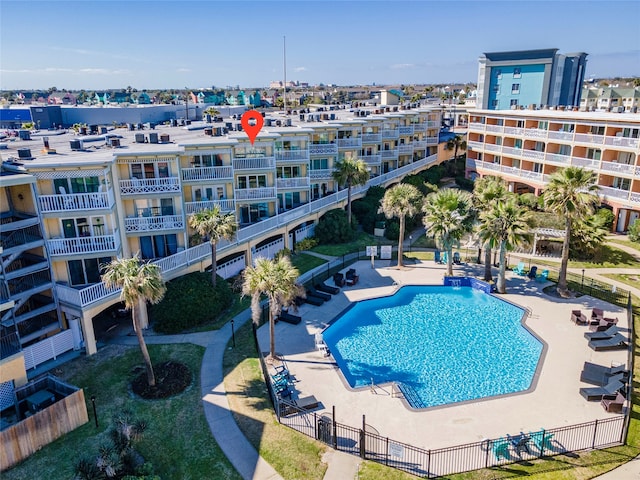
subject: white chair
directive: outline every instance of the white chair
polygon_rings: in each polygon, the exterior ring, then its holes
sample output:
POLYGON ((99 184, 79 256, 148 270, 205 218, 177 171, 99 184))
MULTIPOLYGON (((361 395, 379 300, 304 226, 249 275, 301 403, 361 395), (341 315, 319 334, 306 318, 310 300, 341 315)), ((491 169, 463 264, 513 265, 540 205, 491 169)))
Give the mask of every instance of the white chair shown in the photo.
POLYGON ((330 353, 328 347, 324 341, 321 332, 316 332, 315 337, 315 345, 317 350, 325 356, 329 356, 330 353))

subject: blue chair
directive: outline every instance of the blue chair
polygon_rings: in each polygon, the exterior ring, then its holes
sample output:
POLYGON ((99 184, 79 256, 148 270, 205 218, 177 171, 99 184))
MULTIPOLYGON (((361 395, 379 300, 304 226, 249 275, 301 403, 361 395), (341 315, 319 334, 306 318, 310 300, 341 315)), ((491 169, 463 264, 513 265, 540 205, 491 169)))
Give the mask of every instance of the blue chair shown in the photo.
POLYGON ((447 264, 448 262, 448 255, 446 251, 442 254, 441 262, 439 263, 443 264, 447 264))
POLYGON ((459 265, 462 263, 461 257, 459 252, 454 252, 453 255, 453 263, 459 265))
POLYGON ((537 266, 533 266, 527 275, 527 277, 530 279, 534 279, 534 281, 537 277, 537 266))
POLYGON ((492 442, 493 446, 492 451, 497 460, 499 460, 502 458, 508 459, 510 457, 509 453, 510 441, 504 438, 500 438, 492 442))
POLYGON ((549 270, 546 269, 536 276, 536 282, 542 283, 546 282, 549 274, 549 270))
POLYGON ((437 263, 441 263, 440 251, 438 250, 437 249, 434 253, 434 262, 437 263))
POLYGON ((525 275, 526 273, 526 267, 524 262, 519 262, 517 266, 513 269, 513 272, 519 275, 525 275))

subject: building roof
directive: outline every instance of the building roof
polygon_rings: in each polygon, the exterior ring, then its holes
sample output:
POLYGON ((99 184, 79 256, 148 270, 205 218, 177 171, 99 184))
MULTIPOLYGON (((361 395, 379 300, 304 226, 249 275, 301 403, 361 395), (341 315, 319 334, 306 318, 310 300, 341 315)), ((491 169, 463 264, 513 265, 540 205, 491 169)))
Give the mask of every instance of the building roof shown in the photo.
POLYGON ((492 61, 530 60, 553 58, 559 50, 555 48, 553 49, 525 50, 521 51, 491 52, 483 53, 483 56, 492 61))

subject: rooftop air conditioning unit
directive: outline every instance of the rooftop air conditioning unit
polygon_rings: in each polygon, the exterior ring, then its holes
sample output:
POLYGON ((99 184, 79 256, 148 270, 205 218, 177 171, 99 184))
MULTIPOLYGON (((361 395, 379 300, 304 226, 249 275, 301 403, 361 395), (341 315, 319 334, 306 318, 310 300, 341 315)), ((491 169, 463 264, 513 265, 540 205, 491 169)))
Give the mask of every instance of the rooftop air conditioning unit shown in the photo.
POLYGON ((162 134, 161 133, 160 138, 161 143, 169 143, 170 141, 170 136, 167 134, 162 134))
POLYGON ((119 138, 110 138, 110 146, 113 147, 119 147, 121 146, 119 138))
POLYGON ((31 150, 28 148, 20 148, 17 150, 19 159, 25 160, 26 159, 32 159, 31 150))
POLYGON ((205 128, 204 130, 204 134, 208 136, 213 136, 213 129, 211 128, 205 128))
POLYGON ((83 142, 80 140, 76 140, 78 139, 74 140, 70 140, 70 147, 72 151, 79 151, 83 150, 83 142))
POLYGON ((31 140, 30 133, 30 131, 28 130, 20 130, 19 132, 19 136, 20 140, 31 140))
POLYGON ((158 142, 159 137, 157 132, 153 132, 149 134, 149 143, 155 144, 159 143, 158 142))
POLYGON ((136 133, 135 136, 135 142, 138 143, 144 143, 145 139, 145 135, 141 133, 136 133))

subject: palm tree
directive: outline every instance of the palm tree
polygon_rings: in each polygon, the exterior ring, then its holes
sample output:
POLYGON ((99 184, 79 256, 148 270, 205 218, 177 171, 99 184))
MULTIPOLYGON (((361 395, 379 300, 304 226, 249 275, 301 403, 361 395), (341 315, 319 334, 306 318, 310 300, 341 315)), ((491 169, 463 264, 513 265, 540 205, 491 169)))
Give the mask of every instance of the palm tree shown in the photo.
POLYGON ((212 208, 201 210, 192 214, 189 218, 189 226, 194 229, 203 237, 208 237, 211 246, 212 266, 212 284, 214 288, 216 287, 217 255, 216 257, 217 247, 217 243, 222 239, 230 240, 235 233, 237 226, 235 216, 231 213, 223 213, 219 205, 215 204, 212 208))
POLYGON ((467 150, 467 143, 463 136, 459 135, 455 135, 454 137, 450 138, 447 142, 445 146, 446 150, 454 150, 454 160, 458 158, 458 150, 467 150))
POLYGON ((563 243, 561 264, 558 278, 557 293, 564 298, 569 296, 566 279, 569 255, 571 232, 574 221, 592 214, 594 205, 599 201, 595 193, 597 189, 595 172, 578 167, 571 166, 557 171, 552 174, 544 194, 545 208, 563 217, 565 221, 565 237, 563 243))
POLYGON ((255 261, 255 266, 250 266, 245 269, 242 288, 243 295, 251 295, 251 304, 252 316, 254 323, 258 323, 261 311, 260 306, 260 296, 264 294, 269 302, 270 353, 268 358, 272 361, 277 358, 275 351, 275 318, 283 306, 291 305, 297 296, 303 293, 301 287, 295 284, 300 272, 291 263, 289 257, 282 256, 275 260, 258 257, 255 261))
POLYGON ((528 239, 530 212, 518 204, 513 197, 507 200, 501 199, 495 202, 480 214, 479 232, 482 239, 491 248, 499 247, 499 272, 496 286, 499 293, 506 293, 506 252, 528 239))
POLYGON ((403 244, 405 229, 405 220, 406 216, 414 216, 419 210, 422 197, 417 188, 413 185, 401 183, 387 190, 381 202, 381 210, 387 218, 398 217, 400 222, 400 226, 398 250, 398 267, 402 268, 403 244))
POLYGON ((166 287, 162 277, 160 267, 152 263, 140 262, 137 254, 134 258, 124 259, 117 259, 106 265, 102 280, 107 288, 121 288, 120 298, 124 303, 126 308, 131 310, 133 326, 137 336, 145 364, 149 386, 155 386, 156 382, 151 361, 144 338, 137 313, 137 308, 147 308, 142 302, 156 304, 162 300, 166 291, 166 287))
POLYGON ((340 185, 347 185, 348 190, 347 197, 347 203, 348 223, 350 227, 352 218, 351 207, 351 190, 352 186, 366 185, 367 182, 370 176, 369 170, 366 163, 360 159, 345 158, 345 159, 336 163, 333 173, 333 179, 340 185))
MULTIPOLYGON (((498 201, 505 200, 509 194, 508 187, 505 181, 501 177, 485 176, 475 181, 473 192, 473 201, 476 211, 481 212, 486 211, 498 201)), ((485 254, 484 265, 485 267, 484 280, 488 282, 492 281, 491 260, 491 248, 485 244, 485 254)), ((480 251, 477 258, 480 262, 480 251)))
POLYGON ((453 275, 452 262, 452 249, 454 245, 458 244, 463 236, 471 231, 474 217, 471 194, 455 189, 443 189, 428 195, 423 206, 424 216, 423 220, 426 230, 427 236, 433 237, 441 248, 447 252, 447 275, 453 275))

